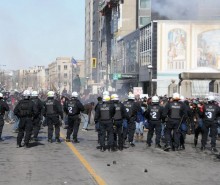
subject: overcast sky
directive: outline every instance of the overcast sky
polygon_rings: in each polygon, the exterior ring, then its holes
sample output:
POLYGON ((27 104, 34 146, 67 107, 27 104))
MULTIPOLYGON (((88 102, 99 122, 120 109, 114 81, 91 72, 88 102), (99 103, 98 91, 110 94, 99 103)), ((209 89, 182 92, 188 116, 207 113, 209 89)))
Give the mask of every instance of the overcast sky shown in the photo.
POLYGON ((73 57, 76 59, 84 59, 84 43, 85 1, 83 0, 0 0, 0 68, 9 69, 18 69, 27 68, 39 65, 43 65, 46 66, 58 57, 73 57), (6 68, 2 66, 6 64, 6 68))

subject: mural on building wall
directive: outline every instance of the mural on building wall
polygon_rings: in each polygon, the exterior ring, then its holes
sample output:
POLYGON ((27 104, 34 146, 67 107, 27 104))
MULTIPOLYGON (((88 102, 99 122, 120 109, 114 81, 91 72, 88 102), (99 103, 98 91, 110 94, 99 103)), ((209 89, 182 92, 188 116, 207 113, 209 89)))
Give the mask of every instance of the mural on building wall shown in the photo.
POLYGON ((178 29, 176 29, 171 30, 168 34, 168 70, 172 69, 184 69, 186 66, 186 33, 184 30, 176 28, 178 29))
POLYGON ((197 67, 210 67, 218 69, 220 68, 220 30, 213 30, 205 32, 204 32, 198 35, 198 39, 197 58, 197 67))

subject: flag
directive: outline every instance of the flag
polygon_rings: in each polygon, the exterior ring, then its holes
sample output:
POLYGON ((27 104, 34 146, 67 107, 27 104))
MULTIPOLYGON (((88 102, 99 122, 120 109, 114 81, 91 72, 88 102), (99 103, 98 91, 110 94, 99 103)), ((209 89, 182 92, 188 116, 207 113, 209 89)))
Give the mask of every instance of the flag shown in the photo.
POLYGON ((77 62, 72 56, 71 63, 76 65, 77 63, 77 62))

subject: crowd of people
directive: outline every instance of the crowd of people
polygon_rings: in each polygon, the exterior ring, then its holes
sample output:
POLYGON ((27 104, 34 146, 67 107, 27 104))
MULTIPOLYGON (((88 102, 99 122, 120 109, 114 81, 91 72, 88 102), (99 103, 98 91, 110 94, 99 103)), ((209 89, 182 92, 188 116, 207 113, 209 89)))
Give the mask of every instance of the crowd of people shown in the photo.
POLYGON ((17 139, 17 147, 29 147, 30 140, 38 141, 38 136, 42 125, 48 127, 48 143, 56 142, 60 144, 60 128, 62 125, 67 129, 65 142, 70 142, 79 143, 78 134, 80 123, 83 122, 82 131, 87 131, 89 123, 94 122, 99 144, 98 149, 103 152, 106 150, 115 151, 124 149, 128 142, 131 147, 135 147, 135 141, 144 141, 144 130, 148 129, 146 141, 147 147, 151 147, 154 142, 154 146, 165 151, 185 150, 185 141, 187 134, 194 134, 194 145, 197 146, 199 135, 201 135, 201 143, 200 148, 203 152, 206 148, 208 137, 211 137, 211 151, 216 154, 218 153, 216 146, 216 141, 220 134, 219 130, 220 114, 220 108, 214 96, 209 96, 205 99, 189 99, 185 98, 178 93, 174 93, 172 97, 164 97, 154 96, 149 98, 145 97, 141 99, 139 96, 135 96, 133 93, 129 93, 126 98, 113 93, 110 97, 109 92, 105 91, 102 95, 97 97, 81 96, 76 91, 69 95, 58 96, 55 92, 50 91, 46 94, 40 94, 36 91, 25 90, 22 94, 14 94, 13 96, 0 94, 0 141, 4 141, 1 136, 4 124, 4 120, 8 122, 14 122, 14 131, 18 132, 17 139), (152 140, 155 132, 155 141, 152 140), (54 141, 53 133, 56 136, 54 141))

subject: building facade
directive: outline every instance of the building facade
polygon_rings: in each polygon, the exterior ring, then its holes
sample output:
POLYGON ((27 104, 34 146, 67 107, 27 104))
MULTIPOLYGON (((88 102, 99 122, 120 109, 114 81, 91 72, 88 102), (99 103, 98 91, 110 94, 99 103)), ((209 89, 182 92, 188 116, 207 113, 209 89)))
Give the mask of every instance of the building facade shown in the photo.
POLYGON ((130 33, 136 30, 140 26, 139 23, 139 16, 144 17, 143 8, 143 4, 141 0, 141 8, 139 8, 139 0, 125 0, 127 1, 119 0, 86 0, 86 33, 85 37, 86 43, 86 51, 85 55, 86 61, 85 63, 87 71, 85 75, 92 79, 90 82, 93 87, 94 87, 92 91, 96 93, 105 90, 103 89, 113 91, 114 87, 112 86, 111 77, 113 73, 112 71, 112 63, 116 62, 116 58, 117 52, 116 47, 117 40, 130 33), (92 64, 96 64, 91 66, 89 62, 92 58, 92 64))
MULTIPOLYGON (((72 63, 72 58, 70 57, 57 57, 56 60, 48 65, 48 75, 49 79, 48 84, 49 89, 57 92, 62 93, 64 90, 70 93, 74 90, 74 86, 73 81, 77 76, 77 74, 82 82, 82 83, 85 83, 85 79, 84 70, 85 72, 84 65, 84 61, 82 60, 75 60, 78 62, 75 64, 72 63)), ((82 85, 81 83, 82 87, 83 89, 83 84, 82 85)))
POLYGON ((73 75, 72 73, 73 69, 73 65, 71 62, 71 58, 69 57, 57 57, 55 61, 48 65, 49 73, 49 89, 60 93, 65 89, 68 91, 66 92, 71 92, 72 90, 72 83, 73 75))

